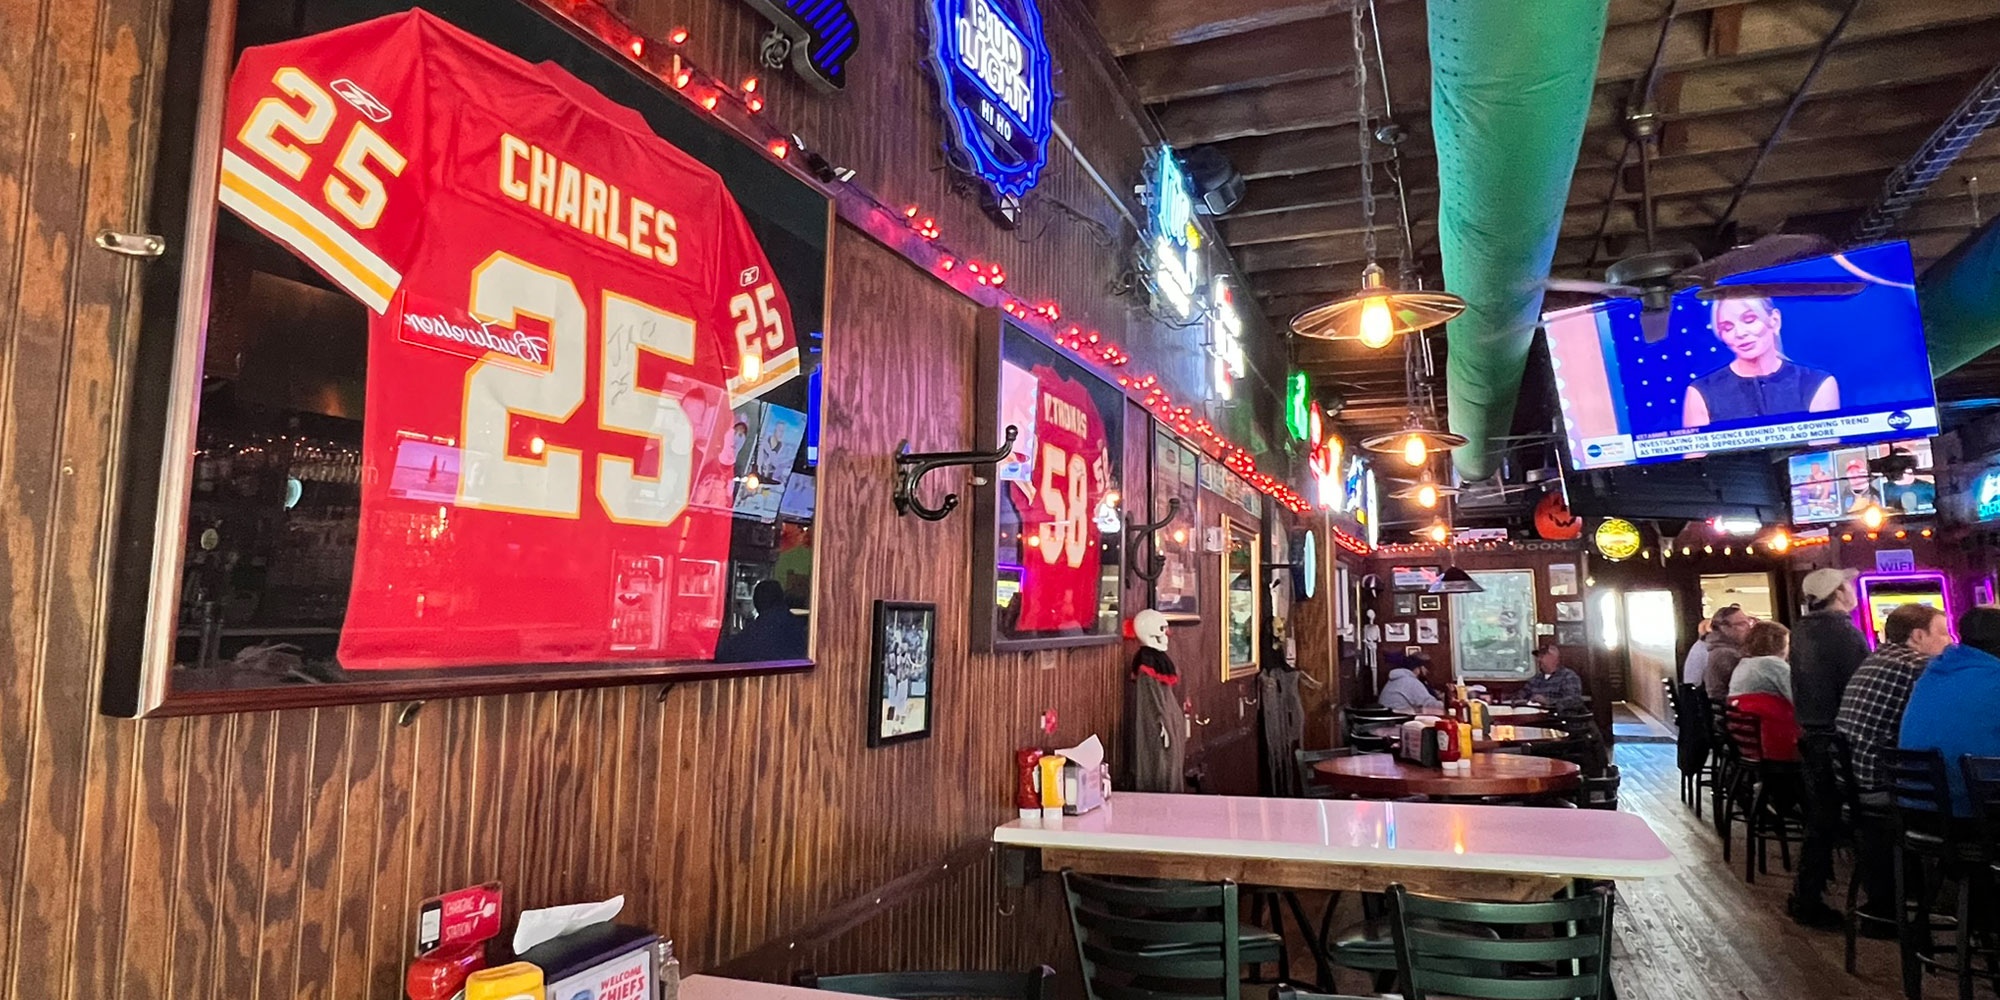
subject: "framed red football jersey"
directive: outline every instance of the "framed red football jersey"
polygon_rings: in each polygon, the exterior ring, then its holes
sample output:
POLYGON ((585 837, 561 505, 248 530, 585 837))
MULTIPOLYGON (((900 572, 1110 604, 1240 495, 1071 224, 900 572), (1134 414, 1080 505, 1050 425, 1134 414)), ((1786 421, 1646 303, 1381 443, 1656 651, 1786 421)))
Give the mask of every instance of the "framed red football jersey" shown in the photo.
POLYGON ((730 553, 730 512, 692 503, 698 478, 730 442, 728 413, 799 373, 799 340, 782 287, 720 177, 648 130, 644 121, 548 64, 530 65, 418 9, 243 53, 229 87, 219 200, 237 216, 287 246, 371 310, 360 528, 339 660, 349 670, 713 657, 723 624, 725 589, 716 578, 730 553))
POLYGON ((981 342, 982 365, 989 374, 995 406, 981 414, 981 439, 998 445, 1010 425, 1017 433, 1009 457, 997 465, 993 482, 976 494, 977 540, 975 603, 988 622, 974 626, 988 648, 1009 649, 1117 641, 1120 627, 1125 509, 1121 494, 1124 396, 1115 387, 995 311, 989 315, 981 342))

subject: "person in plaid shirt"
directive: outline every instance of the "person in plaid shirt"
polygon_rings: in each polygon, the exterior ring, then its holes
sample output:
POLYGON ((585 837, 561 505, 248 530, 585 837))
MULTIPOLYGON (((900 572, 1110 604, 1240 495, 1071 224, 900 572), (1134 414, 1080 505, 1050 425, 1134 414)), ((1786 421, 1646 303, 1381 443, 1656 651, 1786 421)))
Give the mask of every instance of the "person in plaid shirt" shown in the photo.
MULTIPOLYGON (((1906 604, 1889 613, 1884 624, 1884 641, 1862 662, 1845 688, 1836 719, 1836 728, 1851 744, 1855 781, 1862 794, 1880 794, 1879 750, 1896 745, 1904 713, 1913 686, 1931 659, 1952 644, 1947 618, 1941 610, 1928 605, 1906 604)), ((1892 844, 1884 831, 1859 830, 1868 901, 1863 909, 1867 914, 1893 918, 1894 880, 1892 844)), ((1874 930, 1885 925, 1863 923, 1864 930, 1874 930)))

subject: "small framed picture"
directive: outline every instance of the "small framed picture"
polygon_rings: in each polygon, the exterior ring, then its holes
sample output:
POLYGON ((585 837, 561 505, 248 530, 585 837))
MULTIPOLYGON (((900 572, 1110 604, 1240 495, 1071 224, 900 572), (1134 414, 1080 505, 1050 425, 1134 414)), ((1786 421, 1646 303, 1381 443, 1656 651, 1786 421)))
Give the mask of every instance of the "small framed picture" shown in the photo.
POLYGON ((1411 641, 1411 631, 1409 622, 1392 622, 1384 624, 1384 640, 1391 643, 1407 643, 1411 641))
POLYGON ((1578 594, 1578 570, 1576 564, 1553 564, 1548 567, 1550 595, 1555 596, 1573 596, 1578 594))
POLYGON ((1408 593, 1396 593, 1393 598, 1393 611, 1395 615, 1404 616, 1416 614, 1416 607, 1417 595, 1408 593))
POLYGON ((932 700, 937 613, 935 604, 876 600, 874 608, 873 651, 871 662, 867 742, 870 747, 928 737, 933 725, 932 700))
POLYGON ((1556 641, 1559 646, 1582 646, 1587 644, 1585 629, 1584 625, 1577 623, 1567 623, 1556 626, 1556 641))
POLYGON ((1407 645, 1404 650, 1406 655, 1413 655, 1425 652, 1422 646, 1418 645, 1407 645))
POLYGON ((1416 642, 1423 644, 1434 645, 1439 642, 1439 620, 1435 618, 1418 618, 1415 622, 1415 628, 1416 642))
POLYGON ((1442 610, 1443 600, 1442 595, 1428 594, 1423 594, 1417 596, 1417 611, 1422 612, 1438 612, 1442 610))
POLYGON ((1561 601, 1556 604, 1557 622, 1582 622, 1584 618, 1584 604, 1580 601, 1561 601))

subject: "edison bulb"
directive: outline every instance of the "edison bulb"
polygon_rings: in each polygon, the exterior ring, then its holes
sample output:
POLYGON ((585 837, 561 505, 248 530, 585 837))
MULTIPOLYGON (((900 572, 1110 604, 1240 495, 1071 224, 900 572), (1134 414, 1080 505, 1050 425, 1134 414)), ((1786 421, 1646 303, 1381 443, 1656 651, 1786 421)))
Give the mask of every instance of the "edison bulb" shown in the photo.
POLYGON ((1428 530, 1429 537, 1434 542, 1441 544, 1447 540, 1449 532, 1445 525, 1439 523, 1431 526, 1428 530))
POLYGON ((1871 504, 1863 511, 1862 519, 1866 527, 1871 530, 1880 529, 1885 519, 1881 506, 1871 504))
POLYGON ((1782 554, 1788 550, 1791 544, 1789 533, 1779 531, 1772 536, 1768 543, 1769 547, 1774 551, 1782 554))
POLYGON ((1426 483, 1419 488, 1416 499, 1420 506, 1426 508, 1434 508, 1438 501, 1438 492, 1434 485, 1426 483))
POLYGON ((1362 344, 1371 349, 1380 349, 1392 342, 1394 330, 1394 320, 1386 299, 1378 297, 1365 300, 1361 311, 1359 338, 1362 344))
POLYGON ((1407 464, 1414 466, 1422 466, 1428 459, 1428 450, 1423 439, 1420 435, 1413 433, 1406 440, 1403 447, 1403 456, 1407 464))

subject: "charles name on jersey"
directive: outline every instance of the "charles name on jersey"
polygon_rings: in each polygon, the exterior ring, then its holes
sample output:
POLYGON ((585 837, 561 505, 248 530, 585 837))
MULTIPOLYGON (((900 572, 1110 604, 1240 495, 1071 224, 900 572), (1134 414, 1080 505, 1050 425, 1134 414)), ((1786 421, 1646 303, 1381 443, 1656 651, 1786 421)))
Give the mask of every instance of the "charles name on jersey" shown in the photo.
POLYGON ((648 257, 670 268, 678 263, 677 220, 636 194, 627 198, 617 186, 510 133, 501 135, 498 186, 502 194, 537 210, 552 219, 640 257, 648 257))

